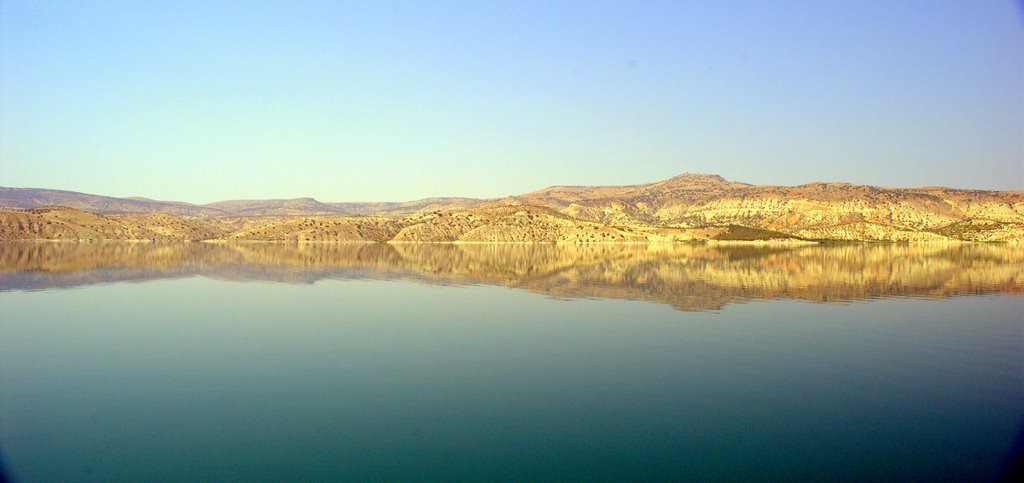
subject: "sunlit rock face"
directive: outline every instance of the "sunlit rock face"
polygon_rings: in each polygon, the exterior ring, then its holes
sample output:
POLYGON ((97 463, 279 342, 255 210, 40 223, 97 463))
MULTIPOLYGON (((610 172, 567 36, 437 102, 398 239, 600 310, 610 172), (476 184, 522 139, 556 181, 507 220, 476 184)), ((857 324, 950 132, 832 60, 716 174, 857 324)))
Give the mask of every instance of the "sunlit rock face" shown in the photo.
POLYGON ((7 243, 0 245, 0 290, 26 290, 136 280, 198 276, 230 280, 263 280, 286 283, 311 283, 325 279, 398 279, 430 284, 485 284, 511 287, 559 298, 597 297, 645 300, 669 305, 684 310, 713 310, 748 300, 781 298, 820 302, 841 302, 883 297, 945 297, 969 294, 1024 293, 1024 253, 1012 244, 865 244, 790 246, 730 246, 667 244, 580 245, 562 244, 380 244, 162 243, 7 243))
POLYGON ((963 190, 935 187, 905 189, 855 185, 844 183, 815 183, 798 186, 757 186, 733 182, 711 175, 682 175, 666 181, 608 191, 604 188, 556 187, 518 197, 525 202, 554 207, 581 219, 629 225, 648 224, 685 228, 736 225, 762 228, 810 239, 855 240, 930 241, 948 239, 988 241, 1024 239, 1024 193, 963 190))

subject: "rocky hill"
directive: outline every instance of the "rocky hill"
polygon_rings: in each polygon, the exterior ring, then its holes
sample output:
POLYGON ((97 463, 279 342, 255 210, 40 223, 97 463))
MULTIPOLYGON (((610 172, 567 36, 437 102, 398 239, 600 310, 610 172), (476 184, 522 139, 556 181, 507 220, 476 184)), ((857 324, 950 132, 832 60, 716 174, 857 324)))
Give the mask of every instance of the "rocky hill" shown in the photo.
POLYGON ((736 225, 775 231, 806 239, 871 240, 907 240, 930 241, 950 239, 985 241, 1021 239, 1024 234, 1024 192, 1003 192, 955 189, 935 187, 903 189, 836 183, 818 183, 796 186, 757 186, 727 181, 718 176, 684 174, 659 183, 617 188, 556 187, 517 197, 522 203, 553 207, 561 212, 582 220, 625 226, 648 225, 683 228, 736 225))
POLYGON ((323 215, 327 214, 357 216, 386 214, 391 215, 401 215, 448 209, 465 209, 483 206, 497 200, 485 200, 470 198, 429 198, 406 202, 323 202, 309 198, 254 200, 228 200, 201 205, 182 202, 162 201, 139 197, 120 198, 49 189, 0 187, 0 209, 28 209, 59 206, 102 214, 159 213, 202 217, 323 215))
POLYGON ((160 201, 137 197, 131 198, 120 198, 87 194, 69 191, 46 189, 0 187, 0 209, 28 209, 52 206, 60 206, 103 214, 126 213, 160 213, 191 216, 223 216, 228 214, 218 209, 188 203, 160 201))
POLYGON ((685 174, 664 181, 640 185, 603 187, 559 186, 501 199, 438 198, 402 203, 323 203, 313 199, 230 201, 201 205, 103 197, 42 190, 0 189, 0 205, 15 209, 0 210, 0 240, 231 240, 317 242, 329 241, 494 242, 566 242, 571 243, 723 240, 988 241, 1024 242, 1024 192, 1004 192, 942 188, 888 188, 840 183, 818 183, 796 186, 759 186, 725 180, 719 176, 685 174), (60 201, 61 207, 32 206, 60 201))

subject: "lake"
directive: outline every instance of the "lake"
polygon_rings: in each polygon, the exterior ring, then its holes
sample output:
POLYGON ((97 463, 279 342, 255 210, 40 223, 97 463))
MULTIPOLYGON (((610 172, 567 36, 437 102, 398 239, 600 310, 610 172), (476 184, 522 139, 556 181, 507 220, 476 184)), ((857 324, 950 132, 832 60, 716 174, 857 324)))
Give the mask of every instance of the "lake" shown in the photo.
POLYGON ((844 244, 807 246, 394 244, 0 243, 0 451, 4 473, 17 481, 288 480, 748 480, 993 480, 1004 476, 1024 437, 1024 252, 1018 244, 844 244))

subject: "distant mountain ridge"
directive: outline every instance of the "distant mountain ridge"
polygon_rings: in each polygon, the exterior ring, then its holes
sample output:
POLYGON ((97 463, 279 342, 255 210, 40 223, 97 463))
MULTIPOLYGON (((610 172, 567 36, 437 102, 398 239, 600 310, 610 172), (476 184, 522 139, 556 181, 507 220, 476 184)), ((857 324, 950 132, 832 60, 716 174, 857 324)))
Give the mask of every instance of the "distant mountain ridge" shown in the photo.
POLYGON ((918 241, 1021 241, 1024 237, 1024 191, 985 191, 936 187, 890 188, 844 183, 813 183, 796 186, 761 186, 727 180, 717 175, 683 174, 660 182, 622 186, 555 186, 501 199, 431 198, 407 202, 355 203, 328 203, 309 198, 274 200, 232 200, 200 205, 135 198, 117 198, 55 190, 0 187, 0 209, 13 209, 0 225, 0 239, 196 239, 330 241, 472 241, 529 242, 679 241, 696 239, 753 240, 764 239, 918 241), (88 216, 50 208, 56 205, 93 214, 88 216), (83 228, 56 232, 57 227, 75 226, 79 217, 83 228))
POLYGON ((466 198, 430 198, 407 202, 348 202, 326 203, 308 197, 288 199, 244 200, 228 200, 205 204, 155 200, 143 197, 120 198, 69 191, 50 189, 0 187, 0 209, 27 209, 60 206, 101 214, 160 213, 175 215, 210 217, 235 216, 274 216, 334 214, 354 216, 387 213, 401 214, 427 210, 454 207, 471 207, 480 206, 489 200, 466 198))
POLYGON ((221 216, 226 214, 218 210, 184 202, 162 201, 139 197, 121 198, 52 189, 18 188, 0 187, 0 209, 28 209, 49 206, 61 206, 99 213, 161 213, 191 216, 221 216))

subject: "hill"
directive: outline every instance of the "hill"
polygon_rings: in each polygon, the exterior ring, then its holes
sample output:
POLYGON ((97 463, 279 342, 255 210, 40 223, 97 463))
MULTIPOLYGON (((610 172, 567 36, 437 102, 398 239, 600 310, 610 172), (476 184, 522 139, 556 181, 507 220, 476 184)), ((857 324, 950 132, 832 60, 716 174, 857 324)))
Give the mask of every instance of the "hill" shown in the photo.
POLYGON ((160 213, 191 216, 222 216, 228 213, 213 208, 181 202, 158 201, 140 197, 120 198, 88 194, 70 191, 47 189, 0 187, 0 209, 28 209, 52 206, 60 206, 103 214, 124 213, 160 213))
POLYGON ((889 188, 841 183, 815 183, 797 186, 759 186, 728 181, 718 176, 685 174, 662 182, 610 189, 605 187, 556 187, 516 197, 519 202, 551 207, 581 220, 626 226, 649 225, 686 229, 702 227, 742 226, 784 233, 791 236, 810 239, 853 240, 913 240, 924 241, 948 239, 987 241, 1019 239, 1024 235, 1024 192, 1003 192, 932 187, 920 188, 889 188))
POLYGON ((996 241, 1024 241, 1024 192, 1003 192, 932 187, 916 188, 889 188, 843 183, 815 183, 797 186, 760 186, 726 180, 718 176, 686 174, 659 182, 626 186, 557 186, 503 199, 436 198, 400 203, 328 203, 309 198, 282 200, 238 200, 199 205, 134 198, 122 199, 62 191, 0 188, 0 206, 11 208, 0 213, 0 239, 72 239, 310 241, 520 242, 619 242, 717 240, 996 241), (62 205, 43 208, 40 204, 62 205))
POLYGON ((328 214, 353 216, 382 214, 401 215, 446 209, 479 207, 496 200, 483 200, 471 198, 430 198, 406 202, 341 202, 327 203, 308 198, 256 200, 226 200, 202 205, 183 202, 162 201, 141 197, 120 198, 49 189, 0 187, 0 209, 28 209, 59 206, 102 214, 153 213, 203 217, 322 215, 328 214))

